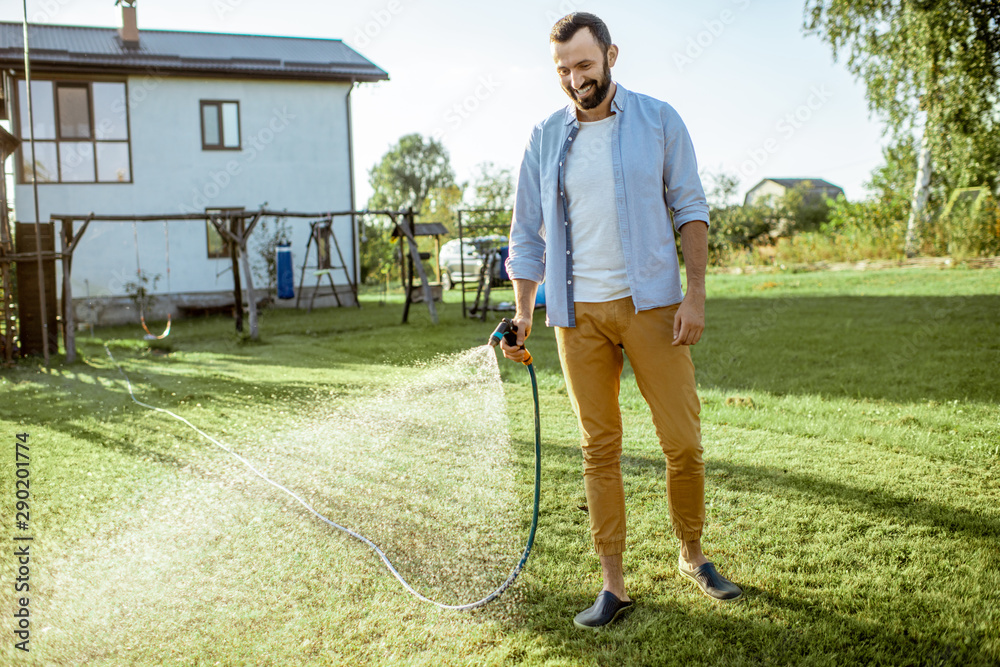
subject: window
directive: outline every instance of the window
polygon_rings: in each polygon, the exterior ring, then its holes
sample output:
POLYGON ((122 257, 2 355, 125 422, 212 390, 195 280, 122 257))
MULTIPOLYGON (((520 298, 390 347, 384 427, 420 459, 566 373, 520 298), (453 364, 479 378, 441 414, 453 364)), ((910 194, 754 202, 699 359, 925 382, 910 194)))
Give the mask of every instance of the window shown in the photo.
POLYGON ((202 150, 239 150, 241 145, 240 136, 239 105, 238 101, 218 101, 202 100, 200 104, 202 136, 202 150))
MULTIPOLYGON (((207 258, 230 258, 230 242, 221 236, 210 220, 206 220, 207 244, 207 258)), ((227 213, 234 212, 244 212, 244 207, 229 207, 225 208, 214 208, 206 209, 206 213, 213 216, 218 216, 222 218, 222 224, 228 228, 230 223, 229 219, 225 217, 227 213)))
POLYGON ((20 182, 29 183, 33 181, 56 183, 132 183, 125 82, 56 81, 36 80, 31 83, 35 159, 32 165, 28 121, 28 99, 26 82, 20 79, 17 83, 18 113, 17 133, 21 141, 20 182))

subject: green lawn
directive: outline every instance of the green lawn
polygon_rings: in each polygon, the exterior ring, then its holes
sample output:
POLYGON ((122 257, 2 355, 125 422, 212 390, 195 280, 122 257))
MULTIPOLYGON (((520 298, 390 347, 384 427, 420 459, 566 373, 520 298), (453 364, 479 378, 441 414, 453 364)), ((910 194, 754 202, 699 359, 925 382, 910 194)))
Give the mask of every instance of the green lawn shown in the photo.
MULTIPOLYGON (((386 546, 418 572, 422 561, 448 563, 450 543, 397 532, 379 519, 402 513, 391 484, 368 479, 365 493, 355 492, 333 444, 310 440, 317 425, 431 373, 437 357, 481 345, 495 323, 464 320, 452 292, 435 328, 422 305, 400 326, 400 303, 313 312, 267 311, 262 315, 260 343, 243 342, 224 318, 177 321, 168 340, 149 347, 137 326, 102 329, 79 341, 80 361, 68 366, 57 356, 50 372, 31 360, 0 374, 0 431, 7 442, 0 481, 3 552, 0 563, 1 662, 28 665, 288 665, 361 664, 996 665, 1000 656, 1000 270, 901 270, 708 277, 707 333, 694 350, 700 388, 707 471, 707 553, 747 594, 732 606, 713 602, 680 577, 664 499, 663 463, 646 407, 632 381, 623 382, 624 469, 631 536, 625 563, 635 610, 612 629, 596 634, 575 631, 571 619, 601 588, 583 504, 578 435, 558 366, 553 335, 538 318, 530 344, 539 377, 543 442, 542 509, 535 549, 521 578, 496 604, 474 613, 443 612, 406 594, 367 547, 331 529, 183 425, 133 404, 103 345, 105 341, 133 381, 140 399, 182 415, 333 512, 399 541, 386 546), (31 653, 13 648, 14 498, 14 436, 31 433, 31 653)), ((501 365, 510 422, 513 513, 470 502, 465 518, 489 524, 519 550, 530 520, 532 452, 529 387, 524 369, 504 361, 501 365)), ((440 481, 418 466, 416 490, 404 501, 425 510, 442 493, 440 481), (420 498, 420 474, 437 495, 420 498)), ((475 555, 458 552, 448 571, 476 570, 475 555)), ((475 459, 475 442, 455 455, 475 459)), ((395 466, 412 452, 401 445, 395 466)))

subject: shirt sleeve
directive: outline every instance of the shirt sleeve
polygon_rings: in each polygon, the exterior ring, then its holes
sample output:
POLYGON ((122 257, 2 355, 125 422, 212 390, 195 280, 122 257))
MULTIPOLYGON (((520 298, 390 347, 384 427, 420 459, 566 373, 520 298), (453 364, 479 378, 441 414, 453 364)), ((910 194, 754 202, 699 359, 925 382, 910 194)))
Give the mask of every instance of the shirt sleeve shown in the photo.
POLYGON ((508 275, 513 279, 523 279, 541 283, 544 276, 545 240, 541 200, 539 160, 541 139, 541 125, 537 125, 534 129, 526 147, 520 168, 516 187, 514 209, 511 226, 509 246, 509 254, 506 264, 508 275))
POLYGON ((709 209, 697 168, 697 162, 693 144, 685 124, 673 108, 668 107, 664 117, 664 144, 665 152, 663 180, 666 191, 666 203, 673 219, 675 229, 679 230, 683 224, 695 220, 709 222, 709 209))

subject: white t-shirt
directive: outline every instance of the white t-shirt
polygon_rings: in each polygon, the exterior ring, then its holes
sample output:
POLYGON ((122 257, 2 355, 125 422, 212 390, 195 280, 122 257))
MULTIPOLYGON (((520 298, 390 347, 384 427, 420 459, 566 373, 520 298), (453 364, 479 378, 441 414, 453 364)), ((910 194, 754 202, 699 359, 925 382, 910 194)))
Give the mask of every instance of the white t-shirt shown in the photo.
POLYGON ((580 122, 580 128, 567 155, 565 171, 565 183, 573 251, 573 300, 581 302, 605 302, 630 296, 615 198, 615 184, 612 159, 613 131, 617 116, 613 114, 608 118, 593 122, 580 122))

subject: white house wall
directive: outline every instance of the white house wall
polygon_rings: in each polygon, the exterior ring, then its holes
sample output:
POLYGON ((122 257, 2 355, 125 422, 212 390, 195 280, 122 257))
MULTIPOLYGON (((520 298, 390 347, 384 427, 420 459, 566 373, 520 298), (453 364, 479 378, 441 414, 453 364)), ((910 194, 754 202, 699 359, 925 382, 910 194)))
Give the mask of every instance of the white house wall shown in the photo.
MULTIPOLYGON (((311 211, 350 210, 351 204, 346 105, 350 84, 275 81, 236 81, 220 79, 169 78, 152 75, 128 77, 129 125, 133 183, 39 184, 39 208, 43 222, 53 213, 144 214, 204 212, 205 208, 242 207, 250 210, 266 205, 270 210, 311 211), (239 100, 241 150, 202 150, 199 100, 239 100)), ((72 287, 75 297, 125 296, 124 283, 135 278, 138 269, 132 224, 92 222, 77 248, 72 265, 72 287)), ((230 259, 208 259, 205 222, 169 222, 169 290, 173 293, 199 293, 232 290, 230 259)), ((161 276, 154 293, 165 294, 168 289, 164 222, 139 222, 137 226, 140 265, 144 274, 161 276)), ((307 219, 287 219, 291 229, 296 282, 303 263, 309 228, 307 219)), ((350 218, 339 218, 334 227, 348 266, 354 265, 350 218)), ((30 220, 33 207, 31 184, 17 184, 15 191, 19 219, 30 220)), ((343 275, 337 271, 336 283, 345 283, 343 275)))
POLYGON ((753 204, 760 200, 769 197, 780 198, 785 195, 786 190, 783 186, 770 180, 765 180, 750 191, 746 198, 747 203, 753 204))

